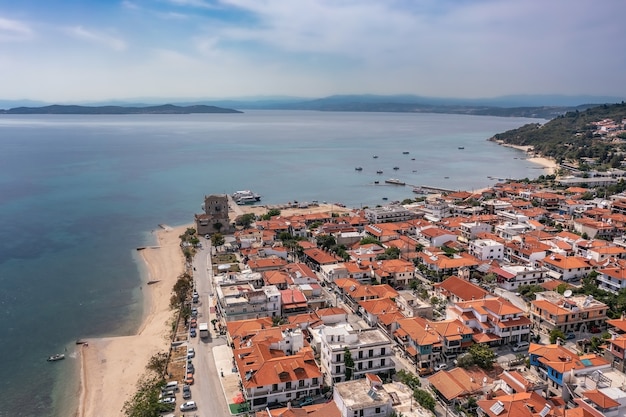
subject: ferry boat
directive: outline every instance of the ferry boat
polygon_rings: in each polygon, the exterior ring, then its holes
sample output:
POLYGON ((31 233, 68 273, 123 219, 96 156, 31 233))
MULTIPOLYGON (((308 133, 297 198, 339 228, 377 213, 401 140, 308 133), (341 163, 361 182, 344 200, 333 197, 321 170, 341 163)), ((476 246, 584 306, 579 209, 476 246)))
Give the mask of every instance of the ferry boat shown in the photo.
POLYGON ((406 183, 398 179, 394 178, 390 178, 390 179, 385 180, 385 183, 390 184, 403 186, 407 184, 406 183))
POLYGON ((249 190, 236 191, 236 192, 232 194, 232 197, 235 202, 240 205, 253 204, 261 200, 261 196, 260 195, 249 190))

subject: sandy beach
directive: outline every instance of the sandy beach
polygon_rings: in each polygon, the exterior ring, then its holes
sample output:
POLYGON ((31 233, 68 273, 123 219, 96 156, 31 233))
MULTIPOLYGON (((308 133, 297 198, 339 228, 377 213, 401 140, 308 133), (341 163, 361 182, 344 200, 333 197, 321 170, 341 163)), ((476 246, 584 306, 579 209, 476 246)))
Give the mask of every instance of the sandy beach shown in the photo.
POLYGON ((168 329, 175 312, 169 306, 171 291, 179 275, 183 272, 184 260, 180 247, 180 236, 189 225, 172 228, 166 228, 156 232, 158 246, 143 249, 141 253, 147 265, 148 273, 142 286, 146 304, 144 320, 137 334, 132 336, 87 339, 88 344, 82 345, 81 353, 81 392, 76 416, 80 417, 103 416, 119 417, 124 404, 135 392, 138 380, 145 372, 145 368, 150 358, 158 352, 166 352, 169 348, 168 329), (147 281, 159 281, 148 286, 147 281))
POLYGON ((536 154, 532 153, 533 146, 525 146, 508 144, 501 141, 495 141, 502 146, 508 147, 520 150, 528 154, 530 156, 526 159, 530 162, 540 165, 545 169, 547 174, 551 175, 555 174, 558 167, 556 162, 552 159, 544 157, 534 156, 536 154))

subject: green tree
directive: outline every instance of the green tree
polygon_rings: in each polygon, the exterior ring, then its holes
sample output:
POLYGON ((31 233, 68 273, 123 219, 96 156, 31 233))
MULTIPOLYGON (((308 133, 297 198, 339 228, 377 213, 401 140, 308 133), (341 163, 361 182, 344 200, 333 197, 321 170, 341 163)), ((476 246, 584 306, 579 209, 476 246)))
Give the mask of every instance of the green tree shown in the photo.
POLYGON ((423 407, 428 410, 434 413, 436 405, 436 402, 432 395, 426 391, 418 388, 414 390, 414 397, 417 402, 423 407))
POLYGON ((566 338, 565 334, 559 329, 553 329, 550 333, 549 338, 550 336, 550 343, 552 344, 556 343, 557 338, 558 338, 564 341, 566 338))
POLYGON ((220 222, 217 222, 213 224, 213 228, 219 233, 223 226, 224 225, 220 222))
POLYGON ((281 212, 279 209, 269 209, 267 213, 262 216, 261 217, 262 220, 269 220, 273 217, 278 216, 282 213, 281 212))
POLYGON ((491 370, 496 359, 496 355, 488 346, 481 344, 473 344, 468 350, 468 354, 471 355, 473 363, 483 369, 487 370, 491 370))
POLYGON ((224 236, 220 233, 216 233, 211 236, 211 242, 213 246, 218 247, 224 245, 225 241, 225 240, 224 236))
POLYGON ((237 217, 235 220, 235 224, 241 226, 245 229, 249 228, 254 221, 255 221, 256 217, 253 213, 247 213, 237 217))
POLYGON ((346 346, 344 349, 344 361, 346 372, 345 370, 346 381, 352 380, 352 376, 354 371, 354 364, 355 364, 350 351, 346 346))
POLYGON ((360 245, 364 245, 375 244, 381 246, 382 244, 379 240, 374 237, 370 236, 365 236, 359 243, 360 245))
POLYGON ((316 239, 316 243, 318 247, 320 247, 326 250, 328 250, 334 246, 336 245, 336 241, 333 235, 319 235, 316 239))
POLYGON ((160 377, 152 376, 150 377, 143 377, 139 382, 137 386, 137 390, 133 396, 129 400, 125 402, 122 410, 125 416, 130 417, 158 417, 164 411, 168 410, 165 404, 159 403, 160 388, 164 386, 164 380, 160 377))

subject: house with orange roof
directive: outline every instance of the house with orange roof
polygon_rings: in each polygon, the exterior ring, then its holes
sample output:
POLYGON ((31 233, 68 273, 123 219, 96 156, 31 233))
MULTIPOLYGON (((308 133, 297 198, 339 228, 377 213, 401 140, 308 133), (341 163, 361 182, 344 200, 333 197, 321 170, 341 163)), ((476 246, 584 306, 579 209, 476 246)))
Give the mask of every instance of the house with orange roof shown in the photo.
POLYGON ((364 230, 366 234, 377 239, 378 240, 383 243, 392 240, 396 239, 400 236, 400 232, 394 223, 387 224, 383 223, 378 224, 370 224, 366 225, 364 230))
MULTIPOLYGON (((347 265, 349 263, 343 262, 345 263, 341 263, 329 265, 324 265, 320 266, 319 272, 323 282, 327 284, 333 284, 337 279, 349 277, 347 265)), ((366 269, 369 270, 369 268, 366 269)))
POLYGON ((348 277, 355 279, 364 284, 372 282, 372 273, 371 264, 368 262, 354 261, 356 262, 344 262, 343 265, 346 271, 348 277))
POLYGON ((385 247, 388 248, 394 247, 399 249, 400 256, 399 254, 400 259, 409 260, 414 259, 417 255, 416 247, 419 242, 414 238, 410 236, 406 235, 402 235, 397 239, 396 239, 385 242, 385 247))
POLYGON ((532 327, 543 334, 549 334, 552 330, 557 329, 561 331, 565 334, 572 332, 588 332, 594 329, 603 329, 607 316, 608 306, 590 296, 579 295, 573 296, 570 295, 566 296, 553 291, 544 291, 546 292, 536 293, 536 299, 531 301, 530 316, 532 323, 532 327))
POLYGON ((443 346, 442 336, 431 326, 429 321, 421 317, 414 317, 398 320, 397 323, 398 327, 393 334, 393 336, 402 349, 415 364, 418 369, 431 369, 442 360, 441 354, 443 346))
POLYGON ((618 294, 620 290, 626 288, 626 268, 622 267, 609 267, 596 270, 599 274, 596 278, 596 283, 598 284, 598 288, 612 293, 616 295, 618 294))
POLYGON ((295 325, 299 327, 304 330, 310 327, 316 327, 322 324, 322 322, 319 317, 315 312, 309 312, 290 316, 286 318, 290 325, 295 325))
POLYGON ((626 248, 611 244, 607 244, 609 245, 594 247, 586 251, 586 254, 588 258, 598 263, 604 262, 606 260, 611 258, 618 259, 626 259, 626 248))
POLYGON ((540 206, 548 210, 557 210, 559 206, 559 202, 567 197, 560 194, 553 193, 549 192, 536 192, 531 194, 530 199, 536 203, 540 206))
POLYGON ((289 275, 287 272, 280 270, 273 270, 269 271, 262 272, 263 279, 265 285, 274 285, 280 290, 287 289, 291 282, 289 275))
POLYGON ((573 400, 578 405, 577 409, 580 409, 586 413, 584 417, 597 417, 620 416, 626 415, 626 400, 625 402, 626 393, 623 389, 615 388, 605 388, 597 389, 598 388, 585 390, 580 397, 573 400))
POLYGON ((451 276, 440 283, 436 283, 432 286, 436 294, 445 298, 452 303, 455 303, 463 301, 469 301, 481 299, 490 296, 490 293, 482 288, 466 280, 462 279, 457 276, 451 276))
POLYGON ((287 289, 280 290, 281 298, 282 316, 286 316, 304 313, 308 310, 308 305, 307 298, 304 293, 294 286, 287 289))
POLYGON ((244 394, 253 411, 286 402, 296 398, 320 395, 322 376, 321 372, 315 361, 312 350, 305 346, 294 354, 288 356, 281 350, 272 348, 267 344, 252 344, 252 346, 233 350, 235 361, 240 376, 244 394))
POLYGON ((546 389, 546 384, 544 380, 525 370, 513 369, 507 370, 503 370, 498 379, 494 387, 494 392, 497 396, 517 393, 532 392, 539 392, 546 389), (497 394, 498 390, 503 394, 497 394))
POLYGON ((565 347, 558 344, 547 345, 543 345, 531 343, 529 348, 530 369, 540 376, 548 380, 548 394, 554 396, 561 396, 565 401, 569 401, 571 397, 571 391, 565 384, 578 384, 577 377, 583 375, 588 375, 596 371, 601 371, 610 369, 610 363, 605 359, 594 354, 588 354, 579 356, 574 352, 565 347))
POLYGON ((369 325, 374 327, 378 324, 380 315, 391 313, 400 312, 399 308, 395 302, 389 298, 383 298, 381 299, 376 299, 360 301, 358 304, 359 305, 358 310, 369 325))
POLYGON ((436 272, 439 276, 450 275, 458 275, 460 270, 467 269, 472 269, 480 265, 480 261, 469 253, 462 252, 462 253, 449 256, 443 251, 435 253, 430 248, 418 253, 418 260, 430 270, 436 272))
POLYGON ((271 317, 262 317, 258 318, 232 321, 226 323, 227 332, 227 336, 229 344, 233 344, 239 346, 242 342, 240 341, 244 340, 257 333, 261 330, 267 328, 271 328, 273 325, 273 321, 271 317))
POLYGON ((588 218, 583 217, 573 219, 573 226, 574 230, 582 235, 585 235, 592 239, 596 238, 599 239, 611 239, 622 234, 622 230, 614 225, 613 223, 595 220, 588 218))
POLYGON ((578 280, 590 273, 593 269, 587 260, 587 259, 577 256, 565 256, 558 254, 553 254, 535 262, 537 266, 545 268, 548 276, 554 279, 562 280, 568 282, 578 280))
POLYGON ((607 320, 608 331, 611 337, 607 341, 608 345, 604 352, 605 357, 612 365, 616 369, 622 372, 626 371, 626 319, 623 315, 618 319, 607 320))
POLYGON ((270 411, 269 409, 257 411, 254 417, 342 417, 341 413, 337 407, 336 402, 330 401, 325 403, 319 404, 307 405, 297 408, 291 406, 280 408, 275 408, 270 411))
POLYGON ((328 307, 330 308, 317 309, 315 313, 325 325, 329 325, 348 322, 348 313, 343 308, 339 307, 328 307))
POLYGON ((532 266, 514 265, 503 265, 490 268, 490 272, 496 274, 498 286, 509 291, 516 292, 519 287, 523 285, 537 285, 544 282, 545 272, 542 268, 536 268, 532 266))
POLYGON ((449 311, 465 325, 474 330, 473 340, 477 343, 483 343, 492 346, 512 343, 529 340, 531 323, 525 312, 507 300, 501 297, 492 297, 470 301, 457 302, 449 311))
POLYGON ((441 358, 443 363, 447 363, 458 357, 462 353, 466 351, 474 343, 472 339, 474 333, 473 329, 466 325, 461 320, 455 319, 450 320, 436 321, 429 321, 430 326, 441 336, 442 346, 441 358))
POLYGON ((336 264, 342 261, 342 259, 335 255, 318 248, 313 248, 304 250, 304 255, 312 269, 317 270, 323 265, 327 265, 336 264))
POLYGON ((371 264, 372 275, 374 279, 384 284, 389 284, 395 287, 399 287, 408 288, 409 284, 415 277, 415 267, 413 263, 402 259, 389 259, 376 261, 371 264))
POLYGON ((486 390, 490 390, 490 388, 493 383, 493 379, 484 371, 477 367, 466 369, 460 367, 449 370, 442 370, 427 378, 432 387, 434 387, 437 397, 448 405, 462 405, 471 397, 480 397, 486 390))
POLYGON ((382 254, 386 251, 382 246, 372 243, 373 244, 362 245, 358 245, 357 247, 347 251, 352 261, 369 262, 373 262, 377 256, 382 254))
POLYGON ((278 270, 282 268, 287 265, 287 261, 285 259, 277 257, 271 257, 269 258, 265 258, 249 259, 247 263, 248 268, 253 271, 257 272, 261 272, 273 270, 278 270))
POLYGON ((518 240, 511 240, 505 243, 505 259, 512 263, 525 265, 532 264, 545 258, 550 250, 550 246, 544 243, 531 239, 522 239, 518 240))
POLYGON ((291 281, 291 284, 297 285, 306 284, 317 284, 319 281, 317 276, 313 270, 307 265, 303 263, 291 263, 286 265, 283 269, 288 275, 291 281))
POLYGON ((556 403, 550 399, 546 399, 536 392, 522 392, 499 396, 489 399, 482 399, 477 402, 479 415, 491 417, 563 417, 565 412, 565 407, 561 404, 556 403))
POLYGON ((442 246, 447 242, 452 241, 456 241, 458 237, 456 233, 449 231, 436 227, 430 227, 428 228, 422 229, 417 232, 417 237, 420 242, 421 243, 426 246, 431 246, 438 247, 442 246))

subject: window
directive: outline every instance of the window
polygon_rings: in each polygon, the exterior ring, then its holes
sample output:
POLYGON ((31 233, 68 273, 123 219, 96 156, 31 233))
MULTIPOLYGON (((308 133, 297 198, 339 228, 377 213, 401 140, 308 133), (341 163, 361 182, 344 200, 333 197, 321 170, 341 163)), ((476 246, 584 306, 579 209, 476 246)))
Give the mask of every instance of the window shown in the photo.
POLYGON ((286 389, 291 389, 292 383, 291 385, 291 381, 287 381, 286 384, 286 389))
POLYGON ((273 384, 272 387, 272 391, 277 391, 278 389, 278 384, 273 384))
POLYGON ((339 362, 341 361, 341 354, 336 354, 336 361, 339 362))
POLYGON ((380 364, 381 366, 385 366, 385 359, 383 359, 385 358, 381 359, 380 364))
POLYGON ((373 349, 370 349, 368 352, 368 357, 373 357, 374 353, 373 349))
POLYGON ((363 351, 360 350, 358 353, 358 358, 361 359, 363 358, 363 351))
POLYGON ((371 361, 368 361, 368 369, 371 369, 373 366, 373 361, 369 360, 371 361))
POLYGON ((340 373, 341 371, 341 366, 339 365, 337 365, 335 371, 336 373, 340 373))
POLYGON ((304 387, 304 380, 299 380, 299 382, 298 386, 300 387, 304 387))
POLYGON ((381 412, 381 408, 380 407, 376 407, 375 409, 375 413, 378 414, 381 412))
POLYGON ((317 385, 318 383, 318 379, 317 377, 312 379, 312 383, 313 385, 317 385))
POLYGON ((386 348, 381 348, 381 355, 385 355, 386 353, 386 348))

